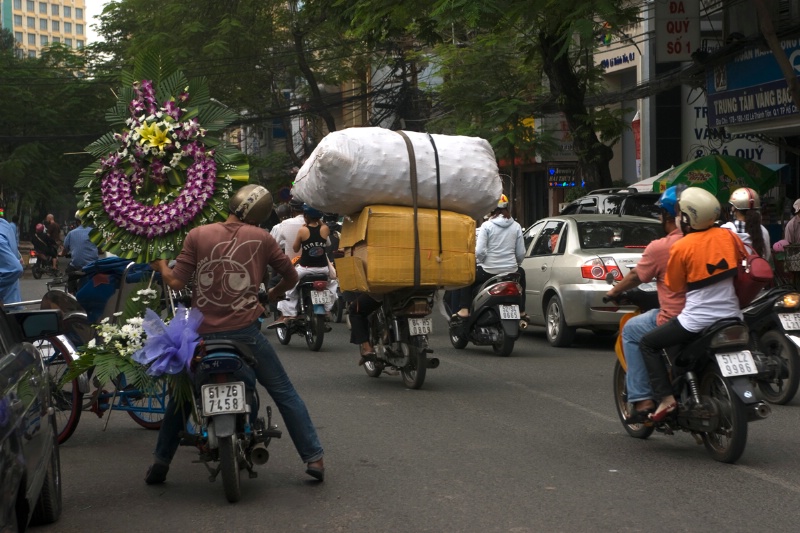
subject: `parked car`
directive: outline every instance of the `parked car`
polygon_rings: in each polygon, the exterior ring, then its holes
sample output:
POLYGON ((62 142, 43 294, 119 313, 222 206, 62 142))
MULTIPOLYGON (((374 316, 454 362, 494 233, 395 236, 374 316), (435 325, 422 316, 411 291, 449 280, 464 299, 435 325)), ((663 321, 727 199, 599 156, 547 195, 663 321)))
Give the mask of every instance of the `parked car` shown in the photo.
POLYGON ((653 192, 640 192, 634 188, 610 188, 608 189, 600 189, 592 191, 586 195, 571 202, 561 210, 560 215, 575 214, 611 214, 635 216, 641 216, 659 219, 659 209, 655 204, 661 193, 653 192))
POLYGON ((665 236, 660 222, 650 218, 619 215, 596 214, 592 215, 569 215, 550 217, 538 221, 525 231, 526 256, 522 263, 526 276, 526 310, 533 325, 545 326, 548 341, 554 346, 563 347, 572 344, 576 328, 587 328, 599 333, 616 331, 621 317, 632 309, 603 303, 602 298, 609 289, 606 277, 610 272, 616 280, 622 279, 637 263, 647 245, 653 240, 665 236))
POLYGON ((39 351, 31 342, 47 335, 56 335, 60 327, 60 311, 35 311, 5 312, 0 305, 0 473, 0 531, 24 531, 29 524, 52 523, 59 518, 62 505, 60 459, 58 446, 55 414, 51 398, 49 374, 39 351))

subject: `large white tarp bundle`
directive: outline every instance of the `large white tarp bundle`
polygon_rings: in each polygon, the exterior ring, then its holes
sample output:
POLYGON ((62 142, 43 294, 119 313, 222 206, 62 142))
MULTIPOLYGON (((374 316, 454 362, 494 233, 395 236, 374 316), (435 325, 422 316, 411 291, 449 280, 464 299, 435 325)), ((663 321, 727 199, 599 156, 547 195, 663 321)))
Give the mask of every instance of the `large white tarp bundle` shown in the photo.
MULTIPOLYGON (((328 134, 315 149, 297 174, 292 194, 320 211, 344 214, 356 213, 369 205, 381 204, 407 206, 413 206, 409 153, 404 139, 398 132, 376 127, 346 129, 328 134)), ((494 152, 487 140, 476 137, 440 135, 414 132, 404 132, 411 141, 416 162, 418 207, 437 208, 437 171, 436 158, 431 138, 435 144, 439 163, 441 209, 479 218, 493 210, 502 192, 502 185, 494 152)))

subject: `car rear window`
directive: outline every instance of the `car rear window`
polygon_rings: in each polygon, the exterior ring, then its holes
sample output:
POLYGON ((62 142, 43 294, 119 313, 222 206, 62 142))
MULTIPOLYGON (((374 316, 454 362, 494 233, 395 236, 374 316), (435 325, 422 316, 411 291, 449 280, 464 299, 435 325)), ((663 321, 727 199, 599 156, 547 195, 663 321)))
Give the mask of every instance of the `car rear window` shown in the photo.
POLYGON ((604 221, 583 221, 577 223, 580 243, 582 249, 610 248, 644 248, 652 241, 664 236, 664 232, 659 223, 648 223, 644 222, 603 220, 604 221))
POLYGON ((621 208, 621 213, 625 215, 636 216, 640 216, 657 219, 660 219, 660 208, 654 204, 659 199, 659 195, 648 195, 632 195, 624 199, 621 208))

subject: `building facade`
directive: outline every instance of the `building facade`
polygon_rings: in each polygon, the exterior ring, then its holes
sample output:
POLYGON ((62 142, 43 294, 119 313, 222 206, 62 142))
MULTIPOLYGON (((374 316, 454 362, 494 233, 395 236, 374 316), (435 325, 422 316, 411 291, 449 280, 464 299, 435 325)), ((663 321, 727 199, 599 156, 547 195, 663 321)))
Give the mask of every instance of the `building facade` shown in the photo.
POLYGON ((71 48, 83 48, 87 43, 88 31, 86 17, 85 0, 0 0, 0 27, 12 31, 17 45, 17 53, 22 57, 39 58, 43 49, 55 43, 60 43, 71 48))

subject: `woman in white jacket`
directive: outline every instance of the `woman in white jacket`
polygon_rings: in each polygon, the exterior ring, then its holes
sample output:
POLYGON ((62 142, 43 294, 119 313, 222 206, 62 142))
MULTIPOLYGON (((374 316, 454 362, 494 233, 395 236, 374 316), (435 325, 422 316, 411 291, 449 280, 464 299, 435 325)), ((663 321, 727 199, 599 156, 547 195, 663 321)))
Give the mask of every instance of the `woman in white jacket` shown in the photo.
POLYGON ((722 225, 721 227, 731 230, 739 236, 745 245, 769 262, 771 255, 771 248, 768 230, 762 224, 762 219, 760 211, 761 205, 759 195, 751 188, 740 188, 733 191, 729 199, 733 220, 722 225))
POLYGON ((525 316, 525 277, 524 272, 519 266, 524 257, 525 251, 522 230, 519 224, 511 218, 508 207, 509 202, 506 195, 502 195, 490 218, 482 223, 477 233, 476 252, 476 278, 472 285, 459 290, 459 310, 453 317, 465 318, 469 316, 469 308, 473 295, 474 289, 493 276, 499 274, 511 272, 519 272, 521 276, 520 281, 523 289, 520 313, 524 320, 525 316))

